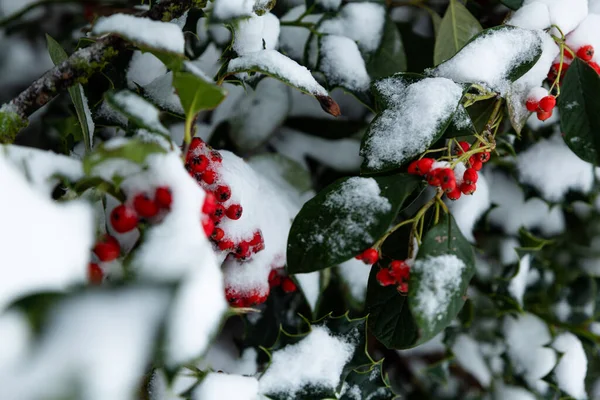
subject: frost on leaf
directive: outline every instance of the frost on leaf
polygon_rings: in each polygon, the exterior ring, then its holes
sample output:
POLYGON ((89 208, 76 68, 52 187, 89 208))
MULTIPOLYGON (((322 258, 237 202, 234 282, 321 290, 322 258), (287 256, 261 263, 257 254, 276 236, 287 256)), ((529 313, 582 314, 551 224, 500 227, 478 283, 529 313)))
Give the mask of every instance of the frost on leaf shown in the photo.
POLYGON ((319 69, 326 77, 329 87, 340 86, 352 92, 360 93, 368 90, 371 80, 366 69, 365 63, 361 55, 355 42, 347 37, 334 35, 326 35, 321 38, 320 43, 320 52, 319 69))
POLYGON ((107 102, 116 110, 127 117, 133 122, 140 127, 150 131, 165 135, 169 135, 169 131, 161 124, 159 117, 159 111, 154 105, 132 92, 125 90, 107 95, 107 102))
POLYGON ((456 256, 451 254, 434 257, 430 256, 424 259, 417 259, 411 270, 420 275, 419 282, 419 287, 411 301, 412 309, 420 314, 429 325, 433 325, 439 320, 443 318, 450 304, 451 299, 459 293, 461 287, 462 275, 466 268, 465 263, 456 256))
POLYGON ((367 171, 381 171, 400 167, 405 162, 423 152, 444 132, 452 119, 462 97, 463 88, 448 79, 442 78, 427 78, 416 81, 411 77, 398 75, 375 82, 374 88, 382 101, 385 105, 385 109, 373 120, 364 139, 361 154, 364 158, 363 168, 367 171))

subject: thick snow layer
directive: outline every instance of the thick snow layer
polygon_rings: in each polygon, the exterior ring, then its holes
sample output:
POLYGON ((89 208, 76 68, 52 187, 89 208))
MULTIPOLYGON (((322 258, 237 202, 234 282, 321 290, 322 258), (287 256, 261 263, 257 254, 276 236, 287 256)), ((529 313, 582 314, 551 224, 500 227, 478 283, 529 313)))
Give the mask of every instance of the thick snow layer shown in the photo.
POLYGON ((235 27, 234 32, 233 50, 240 56, 251 53, 263 50, 263 49, 272 50, 276 49, 280 31, 280 23, 278 18, 269 12, 261 16, 254 15, 249 18, 238 21, 235 27))
POLYGON ((364 91, 368 90, 371 80, 366 69, 365 63, 355 42, 351 39, 343 36, 333 35, 325 35, 320 42, 320 53, 319 70, 325 74, 329 87, 340 86, 352 91, 364 91))
POLYGON ((151 53, 148 52, 144 53, 138 50, 133 53, 127 72, 127 79, 129 88, 134 89, 136 88, 135 84, 144 86, 150 83, 167 72, 167 69, 163 62, 151 53))
POLYGON ((27 355, 32 340, 34 336, 30 329, 30 323, 26 314, 14 310, 0 313, 0 381, 7 371, 8 371, 22 359, 27 355))
MULTIPOLYGON (((472 196, 461 196, 461 198, 455 201, 449 201, 447 204, 457 224, 465 238, 471 242, 476 242, 473 234, 473 230, 477 222, 489 208, 491 206, 488 183, 483 175, 479 175, 477 183, 477 189, 472 196)), ((458 177, 457 182, 458 185, 458 177)))
POLYGON ((148 386, 148 390, 149 400, 182 400, 183 396, 182 395, 190 389, 197 383, 198 379, 192 371, 184 369, 177 373, 177 374, 169 386, 164 370, 158 369, 153 373, 148 386))
POLYGON ((557 356, 555 351, 546 347, 552 340, 547 325, 540 319, 532 314, 526 313, 515 317, 509 316, 505 317, 503 329, 506 341, 508 354, 515 372, 523 377, 530 386, 540 389, 546 385, 541 379, 551 372, 557 361, 557 356))
POLYGON ((257 379, 253 377, 248 377, 237 375, 232 375, 221 373, 215 373, 214 372, 206 375, 199 386, 193 390, 192 400, 222 400, 226 399, 245 400, 256 400, 258 395, 259 384, 257 379))
MULTIPOLYGON (((87 203, 75 201, 61 204, 52 201, 47 193, 41 194, 25 180, 26 164, 22 173, 4 157, 4 152, 0 150, 0 186, 4 192, 11 195, 0 196, 0 267, 3 277, 0 281, 0 311, 19 297, 42 291, 64 290, 70 286, 86 282, 87 276, 87 267, 94 238, 93 215, 92 209, 87 203), (35 243, 35 251, 31 250, 35 243)), ((49 158, 38 163, 40 169, 43 162, 50 170, 52 164, 49 158)), ((29 161, 35 162, 36 152, 32 152, 29 161)), ((61 164, 62 158, 57 156, 57 163, 61 164)))
POLYGON ((545 202, 538 198, 533 198, 526 201, 523 191, 514 180, 500 172, 488 170, 485 175, 490 187, 490 196, 492 203, 498 206, 489 211, 488 218, 491 223, 500 227, 508 234, 517 234, 521 226, 527 229, 539 228, 544 235, 549 236, 555 235, 564 231, 565 227, 565 217, 560 207, 549 207, 545 202))
POLYGON ((320 277, 320 271, 310 272, 312 273, 298 274, 294 275, 299 285, 301 290, 305 297, 312 311, 316 311, 317 303, 321 292, 320 277))
POLYGON ((461 277, 466 267, 463 261, 454 255, 449 254, 434 257, 430 256, 423 259, 417 259, 412 267, 412 271, 420 276, 419 283, 419 289, 417 293, 410 293, 415 296, 412 305, 412 310, 420 314, 431 327, 445 314, 452 297, 456 295, 460 289, 461 277))
POLYGON ((49 197, 60 180, 57 176, 63 176, 72 181, 78 180, 83 177, 83 171, 81 161, 73 158, 47 151, 26 147, 14 145, 0 145, 0 159, 3 159, 21 171, 30 183, 34 189, 49 197))
POLYGON ((513 277, 509 283, 508 290, 512 297, 517 300, 517 302, 523 307, 523 298, 527 284, 527 281, 530 269, 531 261, 531 256, 527 253, 520 261, 519 266, 519 270, 516 276, 513 277))
MULTIPOLYGON (((525 0, 522 7, 514 13, 506 23, 526 29, 535 29, 540 30, 548 28, 552 25, 558 26, 565 35, 575 29, 579 24, 588 14, 588 0, 571 0, 567 2, 560 0, 525 0)), ((557 30, 553 29, 553 34, 558 34, 557 30)))
POLYGON ((478 343, 471 337, 465 334, 460 334, 456 339, 451 349, 457 361, 463 369, 475 377, 483 387, 489 387, 492 380, 492 375, 481 353, 478 343))
POLYGON ((241 355, 236 343, 233 335, 227 335, 222 333, 211 345, 206 353, 197 367, 203 370, 210 369, 214 371, 221 371, 232 374, 253 375, 257 373, 257 352, 255 348, 246 348, 241 355))
POLYGON ((315 3, 323 9, 329 11, 333 11, 337 10, 340 6, 342 2, 341 0, 316 0, 315 3))
POLYGON ((71 298, 61 303, 50 317, 49 324, 43 332, 35 352, 30 352, 18 362, 11 365, 0 375, 3 397, 9 399, 34 400, 42 398, 65 398, 74 395, 73 390, 79 391, 75 397, 86 400, 127 400, 133 398, 141 383, 141 379, 153 354, 161 320, 168 304, 168 292, 162 290, 137 288, 106 292, 89 293, 71 298))
MULTIPOLYGON (((304 27, 292 26, 282 26, 279 39, 279 48, 282 53, 299 62, 303 61, 306 43, 310 35, 310 31, 304 27)), ((306 8, 304 4, 291 8, 286 14, 281 17, 281 21, 294 21, 298 18, 305 12, 306 8)), ((302 21, 307 22, 315 23, 322 17, 318 14, 311 14, 304 17, 302 21)))
MULTIPOLYGON (((330 140, 307 134, 287 128, 282 128, 279 135, 273 138, 270 143, 275 147, 278 152, 299 163, 309 169, 306 158, 309 157, 318 161, 323 164, 336 170, 344 172, 354 172, 358 170, 362 161, 359 155, 360 143, 357 139, 348 139, 330 140)), ((292 111, 295 109, 292 105, 292 111)))
POLYGON ((587 399, 585 387, 585 379, 587 372, 587 365, 588 363, 586 355, 580 340, 572 333, 566 332, 556 337, 551 346, 562 355, 554 370, 554 374, 559 388, 571 396, 577 399, 587 399))
POLYGON ((249 17, 254 15, 253 11, 266 10, 271 0, 215 0, 214 3, 211 17, 220 21, 226 21, 237 18, 244 17, 249 17))
POLYGON ((478 83, 500 93, 507 93, 510 87, 508 76, 512 69, 522 63, 533 60, 542 40, 540 32, 521 29, 500 29, 502 30, 491 31, 483 35, 466 45, 457 55, 435 68, 432 72, 435 76, 448 78, 461 83, 478 83))
POLYGON ((151 103, 131 91, 123 90, 113 95, 109 102, 116 110, 135 119, 140 121, 144 126, 168 136, 169 132, 161 123, 159 117, 159 110, 151 103))
POLYGON ((317 29, 322 33, 345 36, 355 41, 363 54, 370 55, 377 50, 381 42, 385 21, 385 7, 381 4, 369 2, 362 2, 360 3, 352 3, 346 4, 334 18, 323 20, 317 29))
POLYGON ((373 214, 365 215, 361 210, 368 209, 374 213, 384 213, 391 210, 391 204, 387 198, 380 196, 381 190, 374 178, 352 177, 343 183, 337 191, 328 194, 323 204, 328 209, 340 211, 339 217, 328 226, 319 232, 308 234, 306 245, 310 246, 317 244, 327 243, 327 247, 334 255, 344 251, 347 237, 358 238, 368 243, 374 242, 377 238, 372 237, 369 232, 370 228, 379 222, 373 214))
POLYGON ((537 397, 531 392, 521 387, 504 385, 504 384, 499 382, 495 386, 494 395, 494 399, 501 400, 537 400, 537 397))
POLYGON ((569 191, 576 191, 586 194, 590 192, 594 183, 595 175, 600 175, 600 170, 576 156, 567 146, 558 133, 548 139, 543 139, 518 155, 517 164, 521 183, 527 184, 536 188, 546 200, 554 202, 561 202, 569 191))
POLYGON ((155 105, 165 110, 176 114, 183 115, 184 111, 179 97, 176 93, 172 84, 173 78, 172 72, 169 72, 160 76, 147 85, 143 86, 144 96, 148 99, 155 105))
POLYGON ((350 291, 351 297, 361 303, 365 301, 368 281, 370 271, 370 267, 365 265, 362 261, 353 258, 337 266, 342 279, 345 281, 350 291))
MULTIPOLYGON (((576 52, 581 47, 585 45, 592 45, 596 49, 600 49, 600 15, 596 14, 589 14, 581 23, 577 28, 568 35, 566 43, 576 52)), ((600 55, 595 53, 592 61, 596 61, 600 60, 600 55)))
POLYGON ((184 53, 185 40, 181 29, 175 24, 167 22, 155 21, 146 18, 142 18, 124 14, 114 14, 107 17, 101 17, 95 22, 92 32, 97 35, 111 33, 115 33, 135 43, 140 46, 180 54, 184 53))
POLYGON ((589 0, 588 9, 589 13, 592 14, 600 14, 600 0, 589 0))
POLYGON ((271 364, 259 380, 260 394, 278 394, 285 395, 288 400, 294 399, 295 394, 307 386, 334 390, 338 386, 343 368, 353 356, 358 332, 352 332, 346 337, 337 337, 332 335, 327 328, 319 326, 313 326, 311 332, 299 342, 274 352, 271 358, 271 364))
POLYGON ((280 53, 275 50, 264 50, 252 53, 231 60, 228 66, 229 72, 238 72, 256 70, 257 68, 284 81, 301 90, 316 96, 328 96, 327 92, 314 78, 308 69, 280 53))
POLYGON ((392 77, 376 82, 376 88, 389 103, 390 107, 384 110, 371 124, 371 136, 366 140, 362 155, 367 157, 369 168, 378 168, 387 163, 392 163, 425 151, 435 138, 442 124, 456 111, 464 89, 447 78, 427 78, 409 85, 401 78, 392 77))

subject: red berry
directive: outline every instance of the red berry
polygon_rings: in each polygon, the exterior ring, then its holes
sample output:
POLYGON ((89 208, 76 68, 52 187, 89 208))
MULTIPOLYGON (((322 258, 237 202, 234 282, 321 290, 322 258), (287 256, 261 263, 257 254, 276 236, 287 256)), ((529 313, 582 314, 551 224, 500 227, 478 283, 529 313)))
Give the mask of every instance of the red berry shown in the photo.
POLYGON ((572 60, 574 56, 572 52, 569 50, 565 49, 564 53, 563 51, 564 57, 564 58, 568 60, 572 60))
POLYGON ((233 220, 237 220, 241 218, 243 211, 243 209, 241 205, 237 204, 233 204, 227 208, 226 213, 227 217, 233 220))
POLYGON ((370 264, 370 265, 374 264, 378 261, 379 257, 379 254, 377 250, 373 248, 369 248, 362 253, 362 261, 366 264, 370 264))
POLYGON ((229 240, 224 240, 218 243, 218 248, 223 251, 233 249, 234 245, 233 241, 229 240))
POLYGON ((215 241, 219 241, 224 238, 224 233, 223 229, 219 228, 215 228, 213 232, 212 237, 215 241))
POLYGON ((461 191, 459 187, 455 187, 455 188, 453 191, 446 194, 449 199, 452 200, 458 200, 461 196, 462 195, 461 191))
POLYGON ((216 222, 220 221, 225 215, 226 211, 224 207, 220 204, 219 203, 216 207, 215 211, 212 214, 212 219, 216 222))
POLYGON ((262 242, 257 245, 253 247, 253 252, 256 253, 260 252, 260 251, 264 250, 265 246, 264 242, 262 242))
POLYGON ((403 261, 395 260, 390 263, 390 275, 395 278, 397 282, 409 279, 410 273, 410 266, 403 261))
POLYGON ((599 75, 600 73, 600 65, 599 65, 595 62, 592 61, 587 64, 594 69, 599 75))
POLYGON ((592 45, 586 45, 579 48, 576 53, 578 57, 587 62, 591 61, 594 56, 594 49, 592 45))
POLYGON ((418 169, 418 160, 412 161, 410 165, 409 163, 408 172, 409 174, 418 175, 420 175, 420 171, 418 169))
POLYGON ((217 207, 217 202, 216 198, 214 194, 210 192, 206 192, 204 201, 202 209, 202 212, 209 215, 214 213, 216 211, 217 207))
POLYGON ((442 186, 447 184, 455 179, 454 171, 452 169, 448 168, 441 168, 437 174, 438 178, 440 179, 440 183, 442 186))
POLYGON ((447 193, 449 193, 455 190, 456 186, 456 180, 454 179, 451 180, 445 183, 442 183, 441 188, 447 193))
POLYGON ((381 268, 378 272, 377 271, 376 278, 380 285, 384 286, 388 286, 396 284, 396 280, 394 278, 390 273, 389 269, 385 268, 381 268))
POLYGON ((268 280, 271 287, 275 287, 280 285, 281 283, 281 278, 277 271, 278 270, 271 270, 269 276, 268 280))
POLYGON ((189 152, 191 152, 204 146, 204 142, 201 138, 197 137, 193 137, 191 143, 190 142, 189 152))
POLYGON ((468 184, 473 184, 477 183, 478 179, 478 172, 473 168, 467 168, 464 173, 463 176, 463 181, 468 184))
POLYGON ((484 152, 477 154, 478 157, 480 162, 484 163, 488 162, 490 160, 491 156, 490 152, 484 152))
POLYGON ((249 243, 245 241, 243 241, 239 243, 235 249, 235 257, 239 259, 244 259, 250 256, 251 253, 249 243))
POLYGON ((155 202, 157 203, 160 208, 166 209, 170 209, 170 207, 172 203, 172 194, 170 188, 166 187, 158 187, 155 192, 155 202))
POLYGON ((98 264, 94 263, 89 263, 88 268, 88 279, 91 284, 93 284, 97 285, 102 283, 104 275, 103 271, 98 264))
POLYGON ((219 186, 218 186, 215 192, 216 197, 219 202, 224 202, 230 199, 231 195, 231 191, 229 187, 226 185, 221 185, 219 186))
POLYGON ((406 282, 402 282, 398 285, 397 289, 399 293, 406 295, 408 292, 408 283, 406 282))
POLYGON ((552 115, 553 114, 553 110, 548 111, 550 112, 538 111, 537 114, 537 118, 541 121, 545 121, 549 119, 552 115))
POLYGON ((539 104, 539 102, 534 99, 528 99, 526 103, 526 107, 529 112, 533 112, 537 111, 539 104))
POLYGON ((221 163, 222 161, 222 157, 218 151, 216 150, 212 150, 211 153, 211 161, 217 163, 221 163))
POLYGON ((207 157, 203 155, 200 155, 200 156, 192 158, 190 161, 190 166, 192 171, 196 173, 200 173, 204 172, 207 168, 209 164, 209 161, 207 157))
POLYGON ((265 239, 263 239, 261 231, 255 231, 252 240, 250 241, 250 245, 253 246, 259 245, 265 239))
POLYGON ((216 173, 212 170, 207 170, 203 172, 201 178, 205 183, 210 185, 214 183, 216 179, 216 173))
POLYGON ((288 277, 287 277, 282 280, 281 286, 284 292, 287 293, 295 292, 297 289, 297 287, 293 280, 288 277))
POLYGON ((429 185, 434 186, 438 186, 442 183, 438 175, 441 170, 442 169, 434 169, 427 174, 427 181, 429 185))
POLYGON ((207 237, 210 237, 213 233, 215 226, 214 222, 212 219, 205 215, 203 215, 202 218, 201 223, 202 221, 202 226, 207 237))
POLYGON ((469 159, 469 163, 471 167, 477 171, 481 170, 483 165, 483 163, 475 156, 473 156, 469 159))
POLYGON ((468 195, 472 195, 476 190, 476 186, 475 184, 471 184, 463 183, 460 185, 460 189, 463 194, 468 195))
POLYGON ((107 234, 103 237, 101 241, 97 242, 94 247, 93 251, 101 262, 108 262, 112 261, 118 257, 120 253, 120 246, 118 241, 114 237, 107 234))
POLYGON ((458 142, 458 146, 457 151, 458 154, 462 154, 467 152, 470 150, 471 146, 468 142, 462 141, 460 142, 458 142))
POLYGON ((550 95, 545 97, 541 99, 539 103, 539 107, 542 111, 546 112, 550 112, 556 105, 556 99, 555 97, 550 95))
POLYGON ((415 175, 421 175, 421 176, 426 174, 430 171, 433 164, 435 160, 431 158, 422 158, 424 159, 417 160, 413 162, 409 165, 408 172, 415 175))
POLYGON ((136 228, 138 223, 138 217, 136 212, 131 208, 127 206, 122 204, 114 208, 110 214, 110 218, 111 224, 115 231, 119 233, 124 233, 132 230, 136 228))
POLYGON ((148 197, 144 192, 135 196, 133 202, 133 206, 138 215, 145 218, 150 218, 156 216, 160 210, 158 204, 153 200, 148 197))

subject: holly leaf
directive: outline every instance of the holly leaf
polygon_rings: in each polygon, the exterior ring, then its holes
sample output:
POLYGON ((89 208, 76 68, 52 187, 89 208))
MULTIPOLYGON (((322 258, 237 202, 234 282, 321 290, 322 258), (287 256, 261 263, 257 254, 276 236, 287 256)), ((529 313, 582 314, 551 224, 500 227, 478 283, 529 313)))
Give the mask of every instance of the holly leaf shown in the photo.
POLYGON ((83 160, 83 170, 86 175, 90 175, 95 167, 107 161, 114 159, 121 159, 128 160, 137 164, 142 164, 149 155, 157 153, 166 153, 165 149, 157 143, 149 142, 145 142, 138 139, 131 139, 117 146, 113 143, 104 143, 97 147, 94 152, 86 156, 83 160))
POLYGON ((558 101, 561 128, 565 142, 568 146, 577 156, 586 161, 597 165, 600 164, 600 119, 600 81, 600 76, 593 69, 577 57, 572 63, 565 76, 558 101))
POLYGON ((186 115, 188 117, 196 115, 199 111, 214 109, 224 100, 227 92, 221 87, 200 77, 196 74, 188 72, 176 71, 173 75, 173 86, 176 90, 186 115))
POLYGON ((425 236, 421 245, 414 265, 411 270, 409 286, 409 305, 419 329, 419 341, 423 342, 430 339, 448 326, 458 314, 464 304, 467 287, 475 271, 474 253, 471 245, 463 236, 451 215, 447 214, 425 236))
POLYGON ((436 36, 436 40, 434 52, 434 64, 437 65, 452 57, 461 50, 464 45, 469 42, 471 38, 483 30, 479 22, 468 10, 464 5, 457 0, 450 0, 447 10, 441 22, 439 30, 436 36))
POLYGON ((304 205, 292 224, 288 241, 287 268, 290 273, 302 273, 315 271, 334 266, 353 257, 372 245, 378 238, 384 234, 394 220, 405 201, 420 184, 420 179, 407 174, 398 174, 389 176, 372 178, 353 177, 340 179, 322 191, 304 205))
POLYGON ((373 364, 370 369, 364 371, 356 370, 352 370, 346 379, 339 398, 341 400, 354 400, 359 399, 382 400, 390 400, 396 397, 391 388, 384 379, 382 370, 383 360, 373 364))

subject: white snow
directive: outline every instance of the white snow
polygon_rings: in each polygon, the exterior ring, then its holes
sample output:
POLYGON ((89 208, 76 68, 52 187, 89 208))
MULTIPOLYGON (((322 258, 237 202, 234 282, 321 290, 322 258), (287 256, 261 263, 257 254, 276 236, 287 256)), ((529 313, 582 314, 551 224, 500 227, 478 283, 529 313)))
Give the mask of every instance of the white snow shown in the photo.
POLYGON ((436 76, 448 78, 461 83, 478 83, 502 94, 506 93, 510 87, 508 76, 512 69, 519 64, 533 60, 542 40, 541 34, 535 31, 516 28, 509 30, 505 29, 489 32, 479 37, 465 46, 457 55, 438 66, 431 72, 436 76))
POLYGON ((168 136, 169 132, 161 123, 159 117, 159 110, 151 103, 131 91, 123 90, 116 93, 111 97, 109 99, 109 104, 118 111, 134 120, 138 120, 145 127, 168 136))
POLYGON ((180 400, 184 399, 181 395, 193 387, 197 382, 198 378, 191 371, 184 369, 177 373, 170 386, 169 385, 163 369, 156 369, 152 375, 148 387, 149 400, 180 400))
POLYGON ((498 400, 537 400, 537 397, 532 393, 523 388, 515 386, 509 386, 499 382, 495 387, 494 393, 495 397, 494 398, 498 400))
POLYGON ((127 72, 128 88, 135 89, 135 82, 139 85, 144 86, 150 83, 167 72, 166 66, 155 56, 151 53, 147 52, 146 53, 136 50, 133 53, 127 72))
POLYGON ((91 113, 89 106, 88 100, 84 93, 83 86, 80 84, 76 86, 79 90, 82 101, 83 108, 85 120, 85 123, 87 127, 90 142, 90 146, 93 146, 93 141, 94 137, 95 125, 91 113))
POLYGON ((569 191, 575 191, 587 194, 592 188, 596 175, 600 175, 600 169, 596 169, 593 165, 582 160, 569 149, 559 134, 555 134, 549 139, 543 139, 519 154, 517 160, 517 166, 521 183, 531 185, 541 192, 544 199, 554 202, 561 202, 569 191))
POLYGON ((341 0, 316 0, 315 3, 323 9, 328 11, 332 11, 337 10, 340 6, 342 2, 341 0))
POLYGON ((140 46, 179 54, 183 55, 184 51, 185 41, 182 30, 175 24, 167 22, 154 21, 147 18, 136 17, 132 15, 120 14, 114 14, 110 16, 98 18, 93 27, 92 33, 96 35, 101 35, 111 33, 117 34, 131 41, 140 46))
MULTIPOLYGON (((567 2, 559 0, 525 0, 522 7, 514 13, 506 23, 528 29, 537 29, 539 30, 548 28, 552 25, 557 25, 566 34, 576 28, 579 24, 588 14, 588 0, 571 0, 567 2)), ((551 33, 558 35, 558 31, 554 28, 551 33)))
POLYGON ((371 168, 379 168, 386 163, 398 162, 425 151, 435 138, 440 128, 452 115, 456 111, 463 92, 461 87, 448 79, 442 78, 426 78, 415 83, 408 85, 402 78, 392 77, 376 82, 376 88, 390 104, 371 124, 371 135, 365 142, 362 155, 367 158, 367 165, 371 168))
POLYGON ((163 290, 136 288, 83 294, 64 301, 54 310, 34 352, 29 352, 17 362, 7 367, 0 376, 3 397, 10 399, 33 400, 43 398, 63 398, 70 396, 86 400, 127 400, 134 397, 154 350, 154 342, 157 338, 161 320, 168 303, 168 292, 163 290))
POLYGON ((512 14, 506 22, 506 24, 524 28, 524 29, 541 30, 548 28, 552 24, 550 18, 550 13, 547 5, 542 2, 535 1, 525 5, 524 5, 512 14))
POLYGON ((280 31, 280 23, 278 18, 269 12, 261 16, 254 15, 249 18, 238 21, 234 30, 234 39, 232 47, 235 52, 240 56, 260 51, 264 49, 271 50, 276 49, 280 31))
POLYGON ((211 18, 220 21, 226 21, 237 18, 244 17, 249 17, 253 15, 253 11, 264 11, 268 10, 269 0, 215 0, 212 11, 211 18))
POLYGON ((520 246, 520 242, 516 239, 512 237, 505 237, 500 241, 499 246, 500 263, 504 266, 515 263, 519 262, 519 257, 515 249, 520 246))
MULTIPOLYGON (((283 25, 281 29, 279 40, 279 48, 282 53, 299 62, 303 61, 306 43, 310 35, 310 30, 304 27, 292 26, 283 25)), ((286 14, 281 17, 281 21, 294 21, 298 18, 305 12, 306 8, 304 4, 301 4, 289 10, 286 14)), ((307 22, 316 23, 321 18, 321 14, 311 14, 304 17, 302 21, 307 22)))
POLYGON ((334 18, 324 19, 318 27, 318 31, 322 33, 345 36, 357 42, 359 48, 364 55, 369 56, 377 50, 381 42, 385 20, 385 7, 381 4, 369 2, 362 2, 360 3, 352 3, 346 4, 334 18))
POLYGON ((199 386, 193 390, 192 400, 222 400, 226 399, 245 400, 257 400, 259 384, 257 379, 253 377, 248 377, 237 375, 232 375, 221 373, 215 373, 213 372, 206 375, 199 386))
POLYGON ((532 388, 542 389, 548 386, 541 379, 551 372, 557 361, 557 356, 554 350, 546 347, 552 340, 547 326, 544 321, 530 313, 526 313, 515 317, 509 316, 505 317, 503 329, 506 341, 508 355, 512 363, 515 373, 521 375, 532 388))
POLYGON ((556 337, 552 343, 552 347, 563 355, 553 371, 559 388, 571 396, 577 399, 587 399, 585 387, 585 379, 587 372, 587 358, 581 342, 576 336, 569 332, 565 332, 556 337))
POLYGON ((245 349, 241 354, 235 342, 235 337, 231 334, 225 333, 229 331, 224 331, 213 342, 197 367, 203 370, 221 371, 232 374, 251 375, 255 375, 258 369, 257 362, 257 349, 250 347, 245 349))
POLYGON ((0 150, 0 186, 8 195, 0 196, 0 267, 3 277, 0 281, 0 311, 19 297, 41 291, 60 291, 74 285, 84 283, 87 278, 87 266, 94 237, 94 221, 92 208, 86 202, 74 201, 60 204, 52 201, 47 193, 40 193, 27 182, 24 176, 26 169, 22 173, 4 158, 4 154, 0 150), (35 252, 31 247, 35 242, 35 252))
MULTIPOLYGON (((576 52, 581 47, 585 45, 592 45, 596 49, 600 49, 600 15, 596 14, 589 14, 577 27, 577 28, 568 35, 566 43, 576 52)), ((592 60, 597 62, 600 58, 596 51, 592 60)))
POLYGON ((252 53, 231 60, 228 66, 228 72, 239 72, 260 70, 270 75, 277 77, 287 83, 301 90, 316 96, 328 96, 327 91, 316 81, 307 68, 280 53, 275 50, 264 50, 252 53))
POLYGON ((346 337, 334 337, 327 328, 319 326, 313 326, 311 332, 298 343, 286 347, 273 353, 269 367, 260 378, 259 382, 261 394, 279 394, 290 400, 306 386, 320 387, 334 390, 339 383, 341 374, 345 365, 354 355, 356 339, 351 333, 346 337))
POLYGON ((33 335, 30 328, 30 323, 26 314, 15 310, 10 310, 3 313, 0 312, 0 380, 2 380, 2 376, 27 355, 30 346, 33 339, 33 335))
POLYGON ((143 86, 144 96, 154 104, 163 109, 176 114, 183 115, 184 111, 179 97, 176 93, 172 84, 173 78, 172 72, 169 72, 160 76, 147 85, 143 86))
POLYGON ((316 271, 311 273, 299 274, 295 274, 294 276, 298 282, 299 286, 307 301, 312 311, 316 311, 317 303, 321 292, 320 277, 320 271, 316 271))
POLYGON ((365 301, 368 281, 370 271, 370 267, 365 265, 362 261, 353 258, 338 265, 338 270, 342 279, 344 280, 347 285, 351 295, 355 300, 361 303, 365 301))
POLYGON ((451 348, 452 351, 457 361, 463 369, 475 377, 483 387, 489 387, 492 380, 492 376, 488 366, 485 361, 481 353, 478 342, 471 337, 465 334, 461 334, 457 336, 451 348))
POLYGON ((520 305, 523 306, 523 298, 527 284, 527 279, 529 274, 531 262, 531 257, 528 253, 520 260, 518 273, 512 278, 508 286, 508 290, 512 297, 515 298, 520 305))
MULTIPOLYGON (((461 232, 472 244, 476 241, 473 235, 473 230, 477 222, 489 208, 491 205, 488 183, 484 176, 480 173, 477 183, 477 190, 471 195, 465 195, 455 201, 447 201, 448 206, 461 232)), ((457 184, 459 184, 459 174, 457 175, 457 184)), ((463 177, 460 177, 461 182, 463 177)), ((455 167, 455 173, 457 172, 455 167)))
POLYGON ((423 259, 417 259, 412 268, 412 272, 419 275, 419 288, 418 292, 414 293, 414 300, 411 304, 413 312, 418 312, 428 325, 432 326, 445 315, 450 302, 451 298, 457 295, 460 289, 461 277, 466 267, 462 260, 452 254, 447 254, 433 257, 429 256, 423 259))
POLYGON ((330 87, 340 86, 352 91, 364 91, 368 90, 371 80, 366 69, 365 63, 356 44, 353 40, 343 36, 331 35, 327 35, 321 38, 320 45, 320 53, 319 70, 325 74, 330 87))

